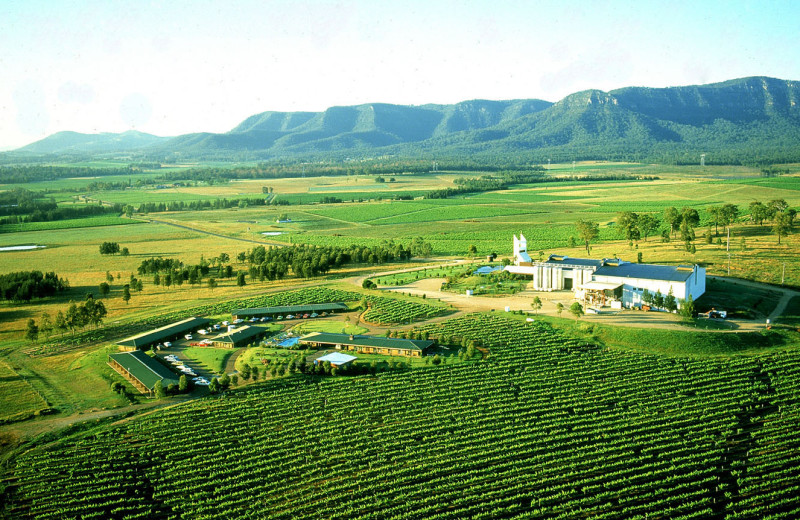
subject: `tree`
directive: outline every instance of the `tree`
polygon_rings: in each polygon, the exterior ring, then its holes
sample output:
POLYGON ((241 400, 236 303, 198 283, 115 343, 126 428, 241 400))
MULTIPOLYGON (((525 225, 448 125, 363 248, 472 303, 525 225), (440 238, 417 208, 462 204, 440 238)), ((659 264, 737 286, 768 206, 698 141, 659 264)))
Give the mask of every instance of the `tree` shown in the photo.
POLYGON ((637 227, 641 236, 647 241, 647 237, 657 230, 660 224, 659 220, 653 215, 648 213, 647 213, 639 215, 637 222, 637 227))
POLYGON ((123 256, 125 257, 130 255, 128 247, 123 247, 120 252, 121 256, 123 256))
POLYGON ((696 311, 692 295, 690 294, 687 299, 682 302, 680 310, 681 315, 686 318, 692 318, 696 315, 696 311))
POLYGON ((576 321, 584 314, 584 310, 582 306, 579 302, 573 302, 569 309, 569 312, 574 316, 576 321))
POLYGON ((229 386, 231 381, 229 375, 226 373, 219 378, 219 383, 221 388, 224 389, 228 389, 229 386))
POLYGON ((433 365, 438 365, 442 363, 441 357, 437 354, 433 357, 432 362, 433 365))
POLYGON ((767 207, 762 203, 758 201, 754 201, 749 204, 750 220, 754 223, 758 223, 759 226, 761 226, 768 215, 767 207))
POLYGON ((629 241, 635 241, 639 239, 638 218, 640 217, 636 213, 629 211, 625 211, 620 213, 617 220, 618 232, 622 235, 629 241))
POLYGON ((39 328, 36 324, 34 319, 30 318, 27 323, 25 338, 31 341, 36 341, 38 337, 39 328))
POLYGON ((143 288, 143 283, 141 280, 137 280, 135 284, 135 288, 137 292, 142 292, 143 288))
POLYGON ((238 287, 242 287, 246 285, 245 277, 245 273, 240 271, 237 275, 237 285, 238 287))
POLYGON ((179 392, 184 393, 188 391, 189 384, 187 375, 186 374, 182 374, 179 379, 179 384, 178 388, 179 392))
POLYGON ((103 242, 100 246, 100 254, 104 255, 115 254, 120 252, 120 248, 118 243, 114 242, 103 242))
POLYGON ((693 228, 698 226, 700 222, 699 212, 695 209, 688 207, 682 207, 681 210, 681 221, 688 223, 689 226, 693 228))
POLYGON ((68 327, 64 313, 60 309, 56 315, 54 322, 55 328, 62 333, 67 331, 68 327))
POLYGON ((777 213, 775 217, 775 221, 773 227, 773 232, 778 238, 778 244, 781 245, 781 238, 787 235, 791 232, 791 228, 790 219, 788 215, 784 213, 777 213))
POLYGON ((581 219, 576 222, 576 227, 580 238, 585 244, 587 255, 589 254, 591 241, 598 237, 599 233, 599 224, 596 222, 581 219))
POLYGON ((541 299, 537 296, 535 296, 532 301, 531 303, 531 307, 535 310, 537 315, 538 315, 538 309, 539 311, 542 307, 542 303, 541 299))
POLYGON ((218 285, 218 284, 215 278, 212 277, 208 279, 207 284, 208 288, 213 292, 213 291, 218 285))
POLYGON ((677 303, 673 291, 671 284, 668 293, 664 298, 664 302, 663 305, 665 309, 669 312, 674 312, 677 308, 677 303))
POLYGON ((783 199, 776 199, 771 201, 767 205, 767 213, 770 219, 774 219, 777 214, 783 214, 787 210, 788 206, 787 202, 783 199))
POLYGON ((130 288, 128 284, 123 285, 123 293, 122 298, 125 302, 127 304, 131 298, 130 288))
POLYGON ((220 386, 219 382, 216 378, 212 378, 212 379, 208 387, 210 393, 215 394, 219 392, 220 390, 220 386))
POLYGON ((680 229, 681 239, 684 241, 687 251, 690 251, 692 246, 691 242, 695 239, 695 234, 694 230, 690 224, 688 220, 683 220, 680 225, 680 229))
POLYGON ((712 206, 707 208, 707 210, 710 216, 710 223, 715 226, 715 235, 718 235, 718 227, 720 223, 721 223, 723 219, 722 208, 718 206, 712 206))
POLYGON ((473 256, 477 255, 477 247, 473 244, 471 244, 468 249, 469 255, 473 256))
POLYGON ((41 315, 40 324, 40 328, 41 332, 45 334, 48 338, 53 329, 53 323, 49 313, 45 312, 41 315))
POLYGON ((556 305, 556 310, 559 317, 560 317, 564 309, 564 307, 563 303, 559 302, 556 305))
POLYGON ((103 282, 99 284, 99 292, 102 297, 107 296, 110 292, 110 286, 107 282, 103 282))
POLYGON ((681 215, 675 207, 669 207, 664 210, 664 221, 668 224, 673 235, 678 231, 681 223, 681 215))
POLYGON ((739 209, 737 205, 729 203, 727 203, 722 206, 721 211, 723 225, 728 226, 736 221, 737 216, 738 218, 739 209))
POLYGON ((377 285, 373 281, 369 279, 365 279, 362 283, 362 288, 367 289, 373 289, 377 288, 377 285))
POLYGON ((166 393, 163 384, 164 383, 160 380, 155 383, 154 388, 155 397, 158 399, 161 399, 166 397, 166 393))
POLYGON ((650 306, 654 305, 654 295, 649 290, 645 288, 642 293, 642 302, 646 305, 650 306))
POLYGON ((653 305, 657 308, 663 308, 664 306, 664 297, 660 291, 660 288, 655 294, 653 297, 653 305))
POLYGON ((108 271, 106 273, 106 280, 108 283, 112 283, 114 280, 114 278, 112 274, 108 271))

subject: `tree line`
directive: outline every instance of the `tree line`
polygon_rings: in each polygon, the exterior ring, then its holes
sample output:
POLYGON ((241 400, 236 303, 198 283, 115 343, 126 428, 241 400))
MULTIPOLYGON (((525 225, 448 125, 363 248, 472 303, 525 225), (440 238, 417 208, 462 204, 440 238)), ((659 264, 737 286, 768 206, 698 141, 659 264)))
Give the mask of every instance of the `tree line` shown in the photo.
POLYGON ((374 246, 365 246, 353 245, 345 247, 335 246, 297 245, 274 248, 258 246, 237 255, 237 260, 249 263, 249 274, 251 279, 266 280, 281 280, 291 271, 296 277, 307 278, 324 274, 332 269, 341 267, 346 264, 378 264, 407 261, 413 256, 427 256, 432 250, 431 246, 418 238, 408 246, 388 240, 374 246))
POLYGON ((42 273, 41 271, 24 271, 22 272, 14 272, 0 275, 0 299, 7 301, 20 302, 25 302, 30 301, 35 298, 43 298, 52 296, 59 292, 65 291, 69 289, 69 281, 59 277, 53 272, 42 273))

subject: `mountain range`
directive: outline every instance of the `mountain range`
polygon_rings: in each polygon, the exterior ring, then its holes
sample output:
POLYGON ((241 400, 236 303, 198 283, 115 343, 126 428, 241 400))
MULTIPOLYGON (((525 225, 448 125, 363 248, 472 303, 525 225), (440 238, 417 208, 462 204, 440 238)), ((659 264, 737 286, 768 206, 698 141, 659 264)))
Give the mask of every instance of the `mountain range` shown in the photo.
POLYGON ((238 158, 263 159, 309 156, 362 156, 393 155, 413 157, 461 156, 488 157, 502 155, 528 160, 625 159, 662 159, 678 162, 706 153, 722 162, 765 159, 775 161, 800 160, 800 82, 763 77, 750 77, 712 84, 662 88, 630 87, 610 91, 590 90, 574 93, 555 103, 536 99, 499 101, 475 100, 449 105, 408 106, 377 103, 329 108, 322 112, 266 112, 251 116, 226 133, 196 133, 167 138, 132 131, 119 134, 82 134, 62 131, 16 151, 28 154, 126 154, 144 158, 238 158))

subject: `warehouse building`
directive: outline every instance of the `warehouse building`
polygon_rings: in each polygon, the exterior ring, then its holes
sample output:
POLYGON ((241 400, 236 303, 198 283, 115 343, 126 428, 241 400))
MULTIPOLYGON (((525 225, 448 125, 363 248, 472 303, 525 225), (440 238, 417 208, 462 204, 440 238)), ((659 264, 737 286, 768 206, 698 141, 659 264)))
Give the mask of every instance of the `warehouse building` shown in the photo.
POLYGON ((429 340, 416 340, 360 335, 352 335, 337 333, 314 332, 299 338, 299 344, 306 345, 316 348, 334 348, 338 350, 348 350, 368 354, 378 354, 414 357, 421 357, 434 343, 429 340))
POLYGON ((161 381, 164 388, 172 384, 179 384, 179 379, 177 375, 159 362, 140 350, 110 354, 108 358, 108 364, 143 394, 154 397, 154 389, 157 382, 161 381))
POLYGON ((205 318, 191 317, 141 334, 124 339, 118 342, 118 345, 125 347, 145 350, 156 344, 177 339, 200 328, 206 327, 211 321, 205 318))
POLYGON ((233 349, 242 347, 257 341, 264 337, 267 334, 268 330, 262 327, 254 326, 243 326, 243 327, 223 333, 211 339, 213 347, 222 348, 229 348, 233 349))

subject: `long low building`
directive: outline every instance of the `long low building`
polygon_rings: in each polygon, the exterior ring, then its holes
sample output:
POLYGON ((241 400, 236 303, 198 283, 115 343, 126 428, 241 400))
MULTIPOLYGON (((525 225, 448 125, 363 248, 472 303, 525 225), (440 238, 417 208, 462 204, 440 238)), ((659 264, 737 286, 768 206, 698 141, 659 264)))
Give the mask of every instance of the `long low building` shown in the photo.
POLYGON ((184 334, 193 332, 200 328, 206 327, 212 321, 206 318, 192 317, 131 337, 118 341, 118 345, 126 347, 132 347, 136 349, 146 349, 156 344, 166 341, 170 341, 182 337, 184 334))
POLYGON ((301 337, 298 343, 302 345, 307 345, 317 348, 331 348, 355 351, 360 353, 394 355, 413 357, 421 357, 429 348, 433 346, 434 342, 429 340, 415 340, 362 335, 352 335, 337 333, 314 332, 301 337))
POLYGON ((348 306, 340 301, 336 303, 313 304, 286 306, 262 307, 258 308, 238 309, 231 312, 234 319, 241 319, 267 317, 273 317, 291 315, 316 313, 320 314, 324 312, 330 313, 345 312, 349 310, 348 306))
POLYGON ((179 376, 141 350, 110 354, 108 358, 108 364, 142 393, 154 397, 154 389, 157 382, 161 381, 164 388, 170 385, 179 383, 179 376))
POLYGON ((211 339, 213 347, 222 348, 237 348, 245 346, 262 338, 267 334, 268 329, 256 326, 243 326, 243 327, 223 333, 211 339))

